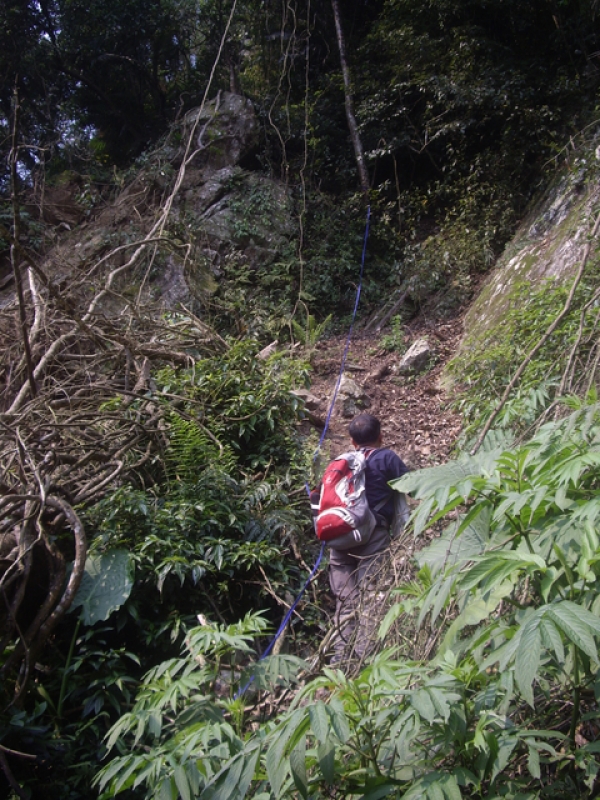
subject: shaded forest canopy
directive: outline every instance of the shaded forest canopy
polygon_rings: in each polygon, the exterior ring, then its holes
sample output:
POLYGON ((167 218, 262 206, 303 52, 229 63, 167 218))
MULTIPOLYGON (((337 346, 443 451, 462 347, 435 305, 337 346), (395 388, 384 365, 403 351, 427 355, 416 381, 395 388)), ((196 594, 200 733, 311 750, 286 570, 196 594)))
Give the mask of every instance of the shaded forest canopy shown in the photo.
POLYGON ((316 560, 303 484, 316 479, 316 434, 300 390, 310 385, 318 339, 328 330, 343 334, 351 318, 368 201, 372 223, 359 323, 402 300, 376 346, 392 353, 403 349, 416 314, 430 329, 465 306, 508 242, 527 209, 560 170, 580 193, 596 180, 600 27, 596 2, 489 0, 358 0, 339 4, 269 0, 5 0, 0 9, 0 334, 3 343, 0 460, 1 717, 0 780, 11 797, 110 797, 388 797, 467 798, 593 797, 596 790, 599 532, 597 514, 599 416, 596 385, 598 269, 593 228, 581 283, 537 293, 527 314, 507 314, 505 343, 456 367, 466 430, 456 462, 411 474, 402 486, 421 502, 407 539, 397 543, 396 577, 406 581, 383 622, 387 640, 371 665, 345 676, 322 670, 330 610, 323 580, 310 588, 281 653, 254 663, 316 560), (522 359, 564 306, 571 315, 560 339, 525 371, 522 389, 502 407, 481 451, 477 437, 522 359), (216 234, 191 215, 194 181, 229 211, 233 245, 218 251, 216 234), (243 147, 217 119, 222 98, 242 97, 251 111, 243 147), (190 282, 186 301, 168 304, 156 289, 161 275, 176 265, 190 282), (370 185, 361 193, 348 118, 349 92, 370 185), (430 538, 442 534, 413 559, 411 536, 430 538), (345 75, 336 36, 336 7, 345 43, 345 75), (236 693, 252 677, 251 699, 236 693))
MULTIPOLYGON (((173 121, 200 103, 213 62, 222 48, 212 88, 240 91, 253 100, 261 118, 261 141, 254 154, 256 167, 310 191, 322 190, 343 196, 356 190, 355 167, 345 122, 343 89, 330 4, 238 2, 224 42, 230 7, 220 0, 198 4, 187 0, 107 3, 54 2, 26 3, 8 0, 2 7, 1 105, 4 154, 10 150, 10 122, 16 87, 20 104, 19 157, 22 175, 39 184, 70 170, 99 185, 110 183, 113 165, 124 167, 159 138, 173 121)), ((598 72, 595 4, 497 2, 426 3, 416 8, 409 2, 345 2, 342 10, 356 110, 376 204, 382 221, 381 238, 401 248, 459 217, 468 225, 478 210, 490 215, 485 245, 496 255, 552 158, 592 119, 598 72)), ((8 193, 8 171, 4 172, 2 185, 8 193)))

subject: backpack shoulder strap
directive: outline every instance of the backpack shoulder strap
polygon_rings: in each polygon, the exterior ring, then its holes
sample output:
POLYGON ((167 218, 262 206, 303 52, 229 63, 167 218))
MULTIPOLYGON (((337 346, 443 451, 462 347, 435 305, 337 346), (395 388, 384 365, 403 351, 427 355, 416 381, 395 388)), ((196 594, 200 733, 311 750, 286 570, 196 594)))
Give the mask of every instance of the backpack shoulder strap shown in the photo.
POLYGON ((365 456, 365 460, 367 460, 375 453, 382 448, 359 448, 358 452, 361 452, 365 456))

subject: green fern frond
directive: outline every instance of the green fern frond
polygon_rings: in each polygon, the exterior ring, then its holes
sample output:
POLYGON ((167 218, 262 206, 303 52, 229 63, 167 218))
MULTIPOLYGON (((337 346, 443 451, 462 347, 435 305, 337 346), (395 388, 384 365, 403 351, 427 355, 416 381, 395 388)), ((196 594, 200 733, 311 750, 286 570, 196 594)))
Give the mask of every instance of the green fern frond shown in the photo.
POLYGON ((198 479, 199 473, 217 464, 220 472, 230 474, 233 470, 237 461, 230 447, 219 444, 204 427, 194 420, 182 418, 179 414, 172 412, 169 417, 169 445, 165 456, 165 460, 168 479, 173 481, 194 482, 198 479))
POLYGON ((328 327, 332 319, 332 314, 328 315, 321 323, 317 322, 315 317, 305 308, 303 324, 294 319, 291 322, 292 334, 296 341, 300 344, 308 351, 312 351, 328 327))

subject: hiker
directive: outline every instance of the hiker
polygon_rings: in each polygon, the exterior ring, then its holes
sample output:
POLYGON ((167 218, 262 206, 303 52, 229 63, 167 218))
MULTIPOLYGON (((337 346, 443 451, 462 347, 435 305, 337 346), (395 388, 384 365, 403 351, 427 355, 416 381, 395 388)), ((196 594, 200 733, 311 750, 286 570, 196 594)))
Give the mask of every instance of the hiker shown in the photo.
POLYGON ((394 513, 394 492, 387 483, 404 475, 409 470, 396 453, 382 446, 381 426, 379 420, 370 414, 364 413, 352 419, 348 429, 354 448, 363 451, 367 458, 365 475, 367 501, 376 518, 376 526, 366 544, 346 549, 336 549, 333 543, 330 549, 329 577, 331 590, 336 599, 334 653, 330 663, 338 663, 348 657, 347 646, 355 635, 353 652, 360 660, 366 655, 378 621, 376 587, 378 577, 388 560, 390 539, 390 527, 394 513))

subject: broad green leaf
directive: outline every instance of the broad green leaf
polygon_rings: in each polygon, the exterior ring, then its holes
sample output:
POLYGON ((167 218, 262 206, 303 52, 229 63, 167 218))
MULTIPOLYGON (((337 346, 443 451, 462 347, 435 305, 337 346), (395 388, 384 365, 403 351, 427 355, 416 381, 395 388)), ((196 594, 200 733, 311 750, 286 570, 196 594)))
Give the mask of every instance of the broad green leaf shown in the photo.
POLYGON ((290 754, 290 764, 292 777, 296 787, 304 799, 307 800, 308 796, 308 782, 306 766, 306 742, 305 737, 302 737, 294 748, 290 754))
MULTIPOLYGON (((490 507, 483 503, 475 505, 478 510, 477 516, 467 523, 467 519, 463 520, 458 528, 455 524, 447 528, 439 539, 434 539, 431 544, 418 552, 415 557, 419 566, 428 565, 434 574, 441 570, 458 565, 483 552, 489 538, 489 523, 491 515, 490 507)), ((467 516, 473 515, 472 509, 467 516)))
POLYGON ((272 748, 267 752, 265 763, 270 784, 275 795, 279 797, 281 787, 287 776, 287 766, 283 758, 278 756, 279 754, 274 752, 272 748))
POLYGON ((222 767, 210 780, 199 795, 202 799, 211 800, 243 800, 247 793, 255 772, 257 763, 261 750, 260 745, 249 746, 242 752, 237 754, 222 767))
POLYGON ((335 748, 332 742, 325 742, 318 745, 317 753, 320 769, 326 781, 329 785, 333 785, 335 778, 335 748))
POLYGON ((569 601, 562 601, 547 608, 547 614, 563 631, 568 638, 572 641, 592 659, 598 661, 597 649, 591 632, 600 633, 600 619, 583 607, 569 601))
POLYGON ((595 754, 600 754, 600 741, 595 742, 589 743, 583 746, 582 749, 587 752, 595 754))
POLYGON ((162 714, 155 712, 151 712, 148 716, 148 732, 155 738, 159 738, 161 734, 162 726, 162 714))
POLYGON ((527 570, 531 568, 544 570, 546 566, 544 559, 537 555, 508 550, 474 558, 475 566, 468 571, 460 582, 460 588, 466 590, 474 587, 488 577, 499 583, 514 571, 519 570, 527 570))
POLYGON ((536 614, 524 624, 515 659, 515 675, 517 684, 523 696, 530 706, 534 706, 533 690, 532 685, 537 673, 541 655, 541 649, 540 619, 536 614))
POLYGON ((117 740, 126 732, 130 732, 134 719, 134 715, 127 713, 115 723, 109 731, 107 738, 107 750, 110 751, 114 746, 117 740))
POLYGON ((586 539, 589 545, 591 551, 594 552, 600 548, 600 538, 597 531, 589 522, 586 526, 585 535, 586 533, 586 539))
POLYGON ((241 800, 245 797, 247 793, 255 774, 257 762, 261 751, 259 746, 255 746, 255 752, 249 754, 246 751, 245 758, 244 768, 238 782, 238 792, 237 797, 241 800))
POLYGON ((411 692, 410 699, 411 704, 420 715, 424 719, 431 723, 436 718, 436 710, 431 697, 426 689, 422 688, 411 692))
POLYGON ((495 756, 491 778, 492 782, 506 767, 511 755, 515 748, 518 742, 518 737, 513 734, 502 734, 495 740, 497 743, 497 751, 495 756))
POLYGON ((455 496, 448 502, 449 486, 439 495, 435 494, 435 500, 439 510, 431 518, 428 522, 428 526, 432 526, 441 519, 453 511, 459 506, 464 504, 464 500, 462 496, 458 495, 455 496))
POLYGON ((452 647, 460 631, 469 626, 473 626, 488 618, 492 612, 496 609, 501 601, 513 591, 514 585, 508 581, 503 584, 494 587, 493 591, 483 595, 478 595, 473 598, 468 596, 465 601, 464 608, 449 627, 447 632, 439 648, 438 653, 443 654, 447 649, 452 647))
POLYGON ((562 511, 566 510, 571 505, 571 501, 567 498, 567 490, 566 486, 559 486, 555 494, 554 498, 554 502, 558 508, 562 511))
POLYGON ((94 779, 94 785, 99 785, 101 792, 120 771, 126 763, 130 760, 131 756, 127 756, 125 757, 119 757, 115 758, 105 767, 100 771, 94 779))
MULTIPOLYGON (((428 686, 427 689, 431 697, 433 703, 436 709, 445 722, 447 722, 450 715, 450 705, 449 700, 445 693, 441 689, 434 686, 428 686)), ((456 699, 457 696, 453 693, 451 693, 451 699, 456 699)))
POLYGON ((177 788, 182 800, 191 800, 192 796, 185 768, 178 764, 174 769, 173 775, 177 788))
POLYGON ((596 466, 600 465, 600 453, 587 450, 589 451, 581 455, 578 455, 562 465, 559 469, 555 470, 555 474, 559 484, 564 484, 571 483, 575 485, 583 472, 590 466, 596 466))
POLYGON ((85 570, 80 587, 72 604, 73 608, 81 606, 81 618, 86 625, 92 625, 100 621, 105 621, 111 613, 122 606, 129 596, 133 585, 133 563, 129 553, 124 550, 114 550, 100 556, 90 556, 86 559, 85 570))
POLYGON ((538 750, 533 747, 529 746, 528 749, 528 768, 530 773, 532 777, 539 780, 541 777, 540 761, 539 754, 538 750))
POLYGON ((461 800, 462 796, 455 775, 436 771, 433 771, 414 782, 408 791, 402 795, 402 800, 461 800))
POLYGON ((509 491, 503 500, 496 508, 493 515, 493 519, 497 521, 501 520, 504 515, 508 513, 513 517, 518 517, 522 509, 528 505, 530 492, 521 490, 522 491, 509 491))
POLYGON ((435 500, 432 496, 428 498, 424 499, 413 518, 413 525, 415 536, 419 535, 427 527, 430 515, 435 506, 435 500))
POLYGON ((546 649, 555 653, 558 663, 563 665, 565 658, 565 654, 563 642, 560 634, 554 622, 543 616, 540 625, 540 630, 542 637, 542 642, 546 649))
POLYGON ((427 787, 425 797, 426 795, 427 800, 445 800, 445 794, 441 786, 438 782, 437 782, 431 784, 427 787))
POLYGON ((450 593, 455 581, 455 577, 451 576, 434 583, 428 591, 421 603, 421 609, 417 621, 417 626, 420 627, 431 608, 431 624, 432 626, 444 605, 450 593))
POLYGON ((350 728, 343 703, 339 699, 334 697, 326 707, 327 713, 330 719, 331 727, 340 741, 344 744, 350 737, 351 733, 350 728))
POLYGON ((490 535, 490 525, 492 517, 492 506, 490 502, 484 499, 480 499, 472 506, 464 517, 460 520, 460 524, 457 533, 457 537, 460 540, 458 556, 466 556, 466 552, 467 548, 478 548, 478 553, 475 549, 472 554, 477 554, 483 551, 490 535))
POLYGON ((238 754, 228 762, 226 770, 217 784, 216 791, 214 792, 215 798, 222 798, 222 800, 226 798, 238 798, 238 791, 239 781, 244 765, 243 755, 238 754))
POLYGON ((443 783, 443 790, 447 800, 462 800, 462 794, 460 790, 458 782, 454 774, 448 774, 443 783))
POLYGON ((145 764, 146 758, 145 756, 131 756, 129 759, 129 764, 123 771, 119 773, 118 778, 114 784, 114 790, 115 794, 124 789, 129 788, 129 786, 133 781, 136 771, 145 764))
POLYGON ((402 603, 395 603, 387 611, 378 629, 378 639, 381 641, 385 641, 388 633, 395 622, 404 612, 404 607, 402 603))
POLYGON ((522 631, 522 627, 510 626, 503 631, 503 634, 508 637, 506 641, 495 648, 493 652, 479 663, 480 669, 485 670, 498 661, 499 667, 499 673, 504 674, 508 665, 512 660, 519 645, 522 631))
POLYGON ((287 720, 285 726, 274 733, 272 743, 266 753, 265 762, 267 772, 274 794, 278 795, 282 784, 287 776, 287 764, 284 758, 287 745, 291 737, 298 734, 298 730, 305 730, 308 720, 305 709, 299 708, 287 720))
POLYGON ((559 570, 554 567, 549 567, 546 571, 542 578, 541 585, 541 590, 542 596, 545 602, 548 602, 551 590, 555 583, 565 574, 562 568, 559 570))
POLYGON ((174 781, 170 778, 164 778, 161 782, 156 793, 157 800, 177 800, 178 795, 174 781))
POLYGON ((390 738, 394 743, 396 751, 400 759, 404 762, 408 760, 409 756, 409 750, 412 740, 418 735, 420 728, 419 722, 414 709, 411 707, 403 711, 390 729, 390 738))
POLYGON ((447 487, 451 487, 470 477, 488 474, 492 471, 499 450, 486 452, 482 450, 475 457, 464 454, 457 460, 440 465, 407 473, 399 479, 389 483, 397 491, 411 494, 417 498, 422 498, 447 487))
POLYGON ((315 704, 309 707, 309 715, 311 728, 317 740, 321 744, 327 742, 331 737, 329 722, 329 718, 327 712, 325 704, 321 701, 317 701, 315 704))

